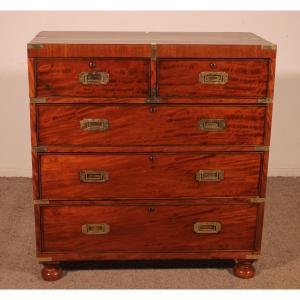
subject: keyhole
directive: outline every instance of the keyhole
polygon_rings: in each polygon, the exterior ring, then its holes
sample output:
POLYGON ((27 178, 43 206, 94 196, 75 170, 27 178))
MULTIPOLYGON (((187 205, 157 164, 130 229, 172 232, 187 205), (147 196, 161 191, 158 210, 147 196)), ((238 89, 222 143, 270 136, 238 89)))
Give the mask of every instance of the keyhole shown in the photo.
POLYGON ((154 157, 156 156, 151 155, 150 157, 149 155, 149 161, 153 162, 153 160, 154 162, 156 158, 154 157))
POLYGON ((155 210, 155 208, 153 207, 149 207, 148 210, 148 212, 154 212, 155 210))
POLYGON ((89 62, 90 69, 91 68, 95 68, 96 66, 96 62, 93 61, 89 62))
POLYGON ((157 112, 157 108, 155 107, 151 107, 150 110, 151 113, 153 113, 157 112))
POLYGON ((211 63, 210 66, 212 69, 216 68, 216 64, 215 63, 211 63))

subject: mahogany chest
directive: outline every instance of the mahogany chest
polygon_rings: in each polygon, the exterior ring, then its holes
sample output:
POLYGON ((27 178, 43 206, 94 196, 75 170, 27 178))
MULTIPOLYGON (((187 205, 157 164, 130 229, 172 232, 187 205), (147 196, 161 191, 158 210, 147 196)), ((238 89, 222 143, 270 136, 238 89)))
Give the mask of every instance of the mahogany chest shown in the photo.
POLYGON ((28 55, 34 202, 35 214, 37 258, 43 264, 42 275, 45 280, 56 280, 62 276, 60 262, 84 260, 213 259, 232 259, 236 261, 234 274, 243 278, 251 278, 255 272, 252 264, 260 255, 270 139, 276 49, 275 45, 251 33, 159 33, 137 32, 40 32, 28 45, 28 55))

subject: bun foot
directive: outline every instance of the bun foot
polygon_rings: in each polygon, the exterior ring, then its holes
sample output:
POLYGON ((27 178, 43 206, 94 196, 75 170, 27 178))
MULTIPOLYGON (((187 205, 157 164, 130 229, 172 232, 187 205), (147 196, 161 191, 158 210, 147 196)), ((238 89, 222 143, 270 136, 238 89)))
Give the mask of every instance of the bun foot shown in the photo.
POLYGON ((46 264, 48 265, 44 265, 43 269, 41 271, 42 278, 47 281, 53 281, 57 280, 61 278, 63 274, 63 272, 59 265, 57 264, 46 264))
POLYGON ((234 275, 240 278, 247 279, 254 277, 255 273, 255 269, 252 265, 253 261, 251 260, 239 260, 236 264, 233 269, 234 275))

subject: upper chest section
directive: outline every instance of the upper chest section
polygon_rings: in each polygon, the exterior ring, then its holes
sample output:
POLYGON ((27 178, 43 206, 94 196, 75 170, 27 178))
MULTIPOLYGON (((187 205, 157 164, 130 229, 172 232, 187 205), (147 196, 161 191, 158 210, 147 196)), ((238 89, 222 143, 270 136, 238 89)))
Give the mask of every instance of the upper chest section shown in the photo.
MULTIPOLYGON (((171 102, 175 99, 202 99, 211 97, 228 99, 233 98, 244 98, 246 103, 251 103, 253 98, 263 99, 271 97, 269 81, 274 66, 272 62, 275 58, 276 46, 251 33, 154 33, 132 32, 41 32, 28 45, 28 55, 31 65, 33 82, 32 87, 34 97, 110 98, 127 98, 117 102, 144 102, 161 99, 171 102)), ((183 102, 196 101, 192 100, 178 100, 183 102)))

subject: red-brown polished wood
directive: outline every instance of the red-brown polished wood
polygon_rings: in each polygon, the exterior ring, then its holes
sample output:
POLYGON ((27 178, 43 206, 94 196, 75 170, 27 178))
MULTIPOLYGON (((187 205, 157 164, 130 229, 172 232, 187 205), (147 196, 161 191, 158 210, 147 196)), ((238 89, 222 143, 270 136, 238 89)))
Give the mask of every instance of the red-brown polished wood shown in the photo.
POLYGON ((158 62, 158 94, 162 97, 215 97, 266 97, 268 85, 268 60, 220 60, 216 59, 206 60, 178 60, 160 59, 158 62), (201 72, 225 72, 228 76, 228 82, 224 84, 208 84, 202 83, 199 79, 201 72))
POLYGON ((36 85, 36 92, 38 96, 57 96, 80 97, 88 96, 93 97, 147 97, 149 94, 150 61, 139 59, 119 59, 115 60, 103 59, 92 59, 88 60, 80 59, 45 59, 36 61, 36 70, 37 74, 36 85), (105 72, 109 74, 109 82, 106 84, 91 84, 85 85, 80 82, 79 77, 82 72, 105 72), (94 63, 95 67, 90 68, 90 63, 94 63))
POLYGON ((37 255, 44 264, 44 279, 58 279, 61 275, 60 262, 71 260, 194 259, 238 259, 234 274, 244 279, 254 276, 253 261, 260 253, 264 211, 264 203, 254 203, 257 197, 265 197, 268 165, 268 149, 256 147, 270 144, 272 104, 261 104, 261 98, 272 100, 274 92, 276 46, 251 33, 194 33, 42 32, 28 44, 29 93, 31 101, 44 104, 31 104, 31 119, 34 199, 43 201, 35 201, 36 245, 37 255), (192 222, 203 217, 209 222, 219 218, 223 229, 218 233, 201 237, 192 231, 192 222), (81 231, 81 222, 100 222, 99 218, 108 218, 112 225, 109 235, 84 235, 81 231), (79 180, 79 171, 84 168, 93 170, 94 167, 109 170, 109 180, 104 183, 84 183, 79 180), (111 81, 106 85, 84 85, 78 81, 80 72, 109 72, 111 81), (109 130, 102 132, 91 132, 80 129, 79 124, 82 118, 105 118, 109 120, 109 130), (205 169, 224 169, 224 180, 217 182, 196 182, 195 171, 205 169), (211 85, 199 83, 199 73, 204 71, 227 72, 228 83, 211 85), (199 118, 224 119, 227 126, 222 132, 205 132, 199 129, 199 118), (100 239, 109 241, 103 244, 97 243, 100 239))
POLYGON ((258 145, 264 143, 264 127, 266 110, 264 106, 259 107, 247 106, 210 106, 152 105, 148 106, 142 105, 76 105, 38 105, 38 112, 38 141, 43 145, 58 145, 115 146, 134 145, 138 146, 153 145, 220 145, 224 144, 241 145, 258 145), (82 130, 79 122, 85 119, 105 119, 109 121, 109 128, 104 131, 82 130), (226 128, 215 131, 208 131, 200 126, 201 121, 209 119, 225 120, 226 128))
POLYGON ((247 196, 251 197, 259 195, 260 172, 262 157, 260 153, 200 153, 196 154, 180 153, 170 154, 142 153, 132 154, 41 154, 40 164, 41 194, 42 199, 49 199, 66 200, 124 198, 187 198, 210 197, 241 196, 247 196), (105 182, 92 183, 80 181, 80 173, 84 170, 106 171, 110 179, 105 182), (196 173, 200 170, 220 170, 224 172, 224 180, 218 181, 208 181, 200 182, 196 180, 196 173))
POLYGON ((51 206, 42 208, 41 216, 43 231, 42 251, 49 252, 109 252, 113 251, 158 252, 196 252, 206 250, 249 250, 254 250, 257 215, 257 207, 250 204, 216 205, 174 206, 170 205, 126 206, 51 206), (219 233, 196 233, 193 228, 195 222, 219 222, 222 226, 219 233), (82 233, 81 225, 105 223, 110 226, 110 233, 95 235, 82 233))
POLYGON ((55 264, 45 264, 42 269, 41 272, 42 278, 47 281, 55 281, 59 279, 63 276, 63 272, 59 265, 55 264))
POLYGON ((247 279, 253 278, 255 274, 255 270, 252 264, 253 262, 253 260, 238 260, 238 263, 234 266, 233 271, 234 271, 234 275, 240 278, 247 279))

